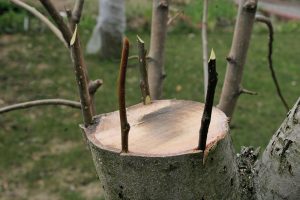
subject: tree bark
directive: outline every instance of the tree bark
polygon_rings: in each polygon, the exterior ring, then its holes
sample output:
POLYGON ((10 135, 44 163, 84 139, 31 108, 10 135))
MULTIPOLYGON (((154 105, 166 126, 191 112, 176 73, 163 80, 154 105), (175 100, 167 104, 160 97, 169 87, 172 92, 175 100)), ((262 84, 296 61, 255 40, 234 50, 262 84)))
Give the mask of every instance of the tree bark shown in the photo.
POLYGON ((231 49, 229 55, 227 59, 228 63, 225 77, 221 95, 220 100, 218 107, 230 118, 232 118, 235 106, 242 89, 241 85, 243 70, 245 63, 253 26, 255 20, 255 16, 257 4, 257 0, 241 0, 239 5, 239 9, 235 27, 233 39, 231 49))
POLYGON ((150 93, 152 99, 158 99, 162 96, 163 81, 165 77, 164 60, 164 52, 165 44, 167 29, 168 16, 169 4, 169 0, 153 0, 152 16, 151 35, 150 48, 148 57, 150 58, 148 65, 148 77, 149 81, 150 93))
POLYGON ((257 164, 256 168, 258 168, 258 174, 256 178, 257 190, 257 200, 272 199, 286 199, 293 200, 300 199, 300 126, 300 97, 297 102, 289 113, 287 117, 278 130, 273 136, 262 156, 261 161, 257 164))
POLYGON ((208 0, 203 0, 203 8, 202 25, 202 42, 203 60, 203 74, 204 80, 203 78, 204 84, 204 100, 206 97, 207 90, 208 84, 208 47, 207 30, 207 23, 208 13, 207 15, 208 9, 208 0))
POLYGON ((105 199, 128 199, 132 200, 157 199, 171 200, 176 199, 192 200, 199 199, 236 199, 240 196, 236 162, 230 136, 228 132, 228 122, 224 113, 217 109, 213 108, 212 121, 205 152, 196 150, 199 124, 199 118, 203 110, 203 104, 189 101, 164 100, 154 102, 148 105, 141 104, 128 108, 128 120, 132 127, 129 137, 129 153, 121 153, 120 134, 120 125, 118 120, 118 112, 109 113, 99 116, 97 124, 84 129, 100 181, 105 192, 105 199))
POLYGON ((99 14, 95 28, 94 28, 92 36, 88 43, 87 48, 87 53, 94 54, 98 53, 100 49, 101 56, 105 58, 119 58, 121 54, 123 36, 125 29, 126 25, 125 8, 125 0, 99 0, 99 14))

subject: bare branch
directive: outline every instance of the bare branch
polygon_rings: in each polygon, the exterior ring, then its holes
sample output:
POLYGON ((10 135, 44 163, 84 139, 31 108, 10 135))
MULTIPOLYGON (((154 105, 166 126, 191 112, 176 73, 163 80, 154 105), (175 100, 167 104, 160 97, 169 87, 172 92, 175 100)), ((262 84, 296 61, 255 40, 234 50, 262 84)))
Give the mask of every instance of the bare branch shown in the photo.
POLYGON ((212 50, 210 58, 208 62, 208 81, 209 79, 207 93, 203 114, 202 117, 200 130, 199 133, 199 138, 198 149, 204 151, 206 147, 207 136, 210 123, 213 104, 214 100, 215 90, 217 83, 218 79, 218 75, 216 71, 216 59, 214 51, 212 50))
POLYGON ((126 72, 128 59, 129 49, 129 42, 127 38, 124 38, 122 54, 120 66, 119 77, 119 86, 118 90, 119 102, 119 109, 121 128, 121 136, 122 152, 124 152, 124 153, 128 152, 128 136, 130 128, 130 126, 127 120, 126 107, 125 90, 126 72))
POLYGON ((63 19, 50 0, 40 0, 40 1, 46 9, 54 21, 56 23, 64 38, 67 43, 68 44, 69 44, 72 36, 72 33, 68 26, 65 23, 63 19))
POLYGON ((167 22, 167 26, 171 25, 173 22, 174 21, 181 15, 183 14, 183 11, 177 11, 175 15, 170 18, 169 19, 167 22))
POLYGON ((16 5, 21 7, 26 10, 32 14, 44 23, 55 35, 65 46, 67 48, 69 47, 64 39, 62 34, 58 28, 49 20, 35 8, 29 5, 22 1, 18 0, 10 0, 10 2, 14 3, 16 5))
POLYGON ((140 87, 142 95, 142 97, 144 105, 151 103, 150 93, 149 89, 148 78, 147 66, 146 57, 146 51, 144 45, 144 41, 138 36, 137 35, 137 40, 139 53, 140 79, 140 87))
POLYGON ((208 4, 208 0, 203 0, 203 8, 202 25, 202 42, 203 60, 203 64, 204 82, 204 100, 206 97, 207 88, 208 82, 208 48, 207 31, 207 20, 208 4))
POLYGON ((152 57, 151 62, 148 62, 148 74, 150 94, 152 99, 159 99, 162 94, 163 85, 165 70, 164 64, 165 44, 167 32, 167 25, 169 8, 169 4, 170 0, 153 0, 152 16, 151 29, 151 37, 150 44, 149 57, 152 57))
POLYGON ((241 87, 239 91, 239 95, 242 94, 255 95, 259 94, 258 93, 254 91, 251 91, 241 87))
POLYGON ((69 100, 61 99, 45 99, 43 100, 38 100, 25 102, 12 105, 0 108, 0 114, 6 113, 11 111, 25 109, 37 106, 48 105, 58 105, 67 106, 72 108, 81 109, 81 104, 78 102, 69 100))
POLYGON ((79 24, 81 17, 83 7, 84 3, 84 0, 76 0, 72 13, 72 20, 75 24, 79 24))
POLYGON ((92 123, 93 119, 94 111, 94 105, 93 100, 90 96, 88 85, 89 80, 86 66, 84 61, 83 54, 81 48, 78 31, 71 32, 70 28, 66 25, 63 19, 53 5, 50 0, 39 0, 44 6, 52 18, 55 22, 62 33, 67 43, 69 44, 71 43, 71 39, 74 33, 74 44, 72 41, 72 45, 68 46, 70 47, 71 57, 75 71, 76 78, 82 107, 82 111, 83 115, 84 125, 87 126, 92 123))
POLYGON ((228 60, 227 67, 221 94, 218 106, 231 120, 239 97, 238 95, 243 76, 244 66, 246 62, 247 54, 251 38, 253 26, 255 20, 255 16, 257 4, 257 0, 239 0, 239 6, 232 43, 229 55, 227 59, 228 60))
POLYGON ((257 22, 265 23, 263 24, 267 25, 269 31, 269 35, 268 54, 268 59, 269 67, 273 81, 275 85, 277 92, 278 95, 287 111, 289 111, 289 107, 286 100, 285 99, 282 94, 276 75, 273 65, 272 55, 273 51, 273 44, 274 36, 273 38, 274 32, 272 23, 270 19, 264 16, 260 15, 255 15, 257 16, 255 18, 257 22))

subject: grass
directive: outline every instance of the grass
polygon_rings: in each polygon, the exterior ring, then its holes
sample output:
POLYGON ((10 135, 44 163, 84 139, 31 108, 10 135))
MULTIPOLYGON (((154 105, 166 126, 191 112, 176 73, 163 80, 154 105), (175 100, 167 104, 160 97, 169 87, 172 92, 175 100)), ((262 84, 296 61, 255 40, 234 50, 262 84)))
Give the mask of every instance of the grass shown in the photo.
MULTIPOLYGON (((29 199, 41 199, 41 194, 52 199, 101 199, 100 188, 90 154, 84 144, 78 124, 83 122, 79 111, 61 107, 53 107, 49 106, 13 112, 0 116, 0 199, 29 199)), ((13 35, 1 34, 0 39, 0 64, 1 68, 0 79, 0 106, 33 99, 58 97, 78 100, 76 85, 68 53, 49 31, 41 32, 35 31, 27 33, 17 33, 13 35)), ((267 33, 264 26, 256 25, 250 47, 243 79, 244 87, 258 92, 259 96, 250 96, 244 95, 240 97, 233 120, 233 128, 231 132, 236 150, 242 145, 248 145, 265 147, 269 139, 279 126, 286 114, 285 110, 276 94, 267 65, 267 33)), ((198 101, 203 101, 202 64, 201 40, 200 31, 191 28, 181 29, 177 28, 168 33, 165 64, 167 73, 167 78, 164 85, 163 99, 177 98, 198 101)), ((300 49, 296 41, 300 41, 299 24, 293 23, 278 23, 276 27, 274 50, 274 64, 284 95, 291 107, 299 96, 300 76, 299 78, 300 49)), ((101 60, 96 56, 85 56, 91 79, 103 78, 104 84, 96 95, 96 105, 98 113, 103 113, 117 110, 116 86, 119 62, 101 60)), ((217 67, 219 75, 219 82, 217 88, 215 105, 219 97, 226 67, 225 59, 229 51, 232 37, 233 26, 222 28, 212 25, 209 32, 209 46, 215 49, 217 56, 217 67)), ((135 61, 130 61, 130 67, 128 71, 127 88, 128 106, 140 102, 138 70, 135 61)), ((84 45, 91 33, 95 19, 90 16, 85 16, 80 29, 84 45)), ((129 29, 126 34, 132 42, 130 55, 137 54, 134 42, 137 31, 129 29)), ((149 31, 138 30, 139 35, 149 44, 149 31)), ((186 13, 193 13, 197 12, 193 2, 186 7, 186 13)), ((150 16, 149 5, 146 5, 146 18, 150 16)), ((230 13, 236 13, 234 9, 227 12, 230 21, 230 13)), ((193 19, 197 19, 198 14, 191 15, 193 19)), ((140 11, 137 15, 144 13, 140 11)))

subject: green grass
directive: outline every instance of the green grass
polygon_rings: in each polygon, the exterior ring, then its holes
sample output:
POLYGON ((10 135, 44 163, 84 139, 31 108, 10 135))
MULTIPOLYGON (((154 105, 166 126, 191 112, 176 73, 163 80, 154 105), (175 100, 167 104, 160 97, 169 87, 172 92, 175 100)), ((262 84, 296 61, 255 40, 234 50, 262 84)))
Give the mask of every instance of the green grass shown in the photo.
MULTIPOLYGON (((15 199, 27 199, 28 195, 34 196, 38 192, 54 195, 53 199, 101 199, 96 191, 93 197, 87 197, 83 189, 93 189, 93 183, 99 183, 90 154, 86 148, 78 125, 82 122, 80 111, 67 108, 50 106, 36 108, 8 113, 0 116, 0 198, 11 199, 7 191, 15 191, 15 199)), ((47 31, 42 33, 36 31, 25 34, 4 35, 0 36, 0 64, 1 68, 0 77, 0 106, 33 99, 58 97, 78 100, 77 89, 69 54, 55 37, 47 31)), ((287 114, 277 95, 267 65, 267 42, 268 34, 263 26, 256 25, 251 42, 243 79, 243 87, 258 92, 257 96, 242 95, 239 100, 233 120, 233 128, 231 132, 236 150, 242 145, 248 145, 265 147, 269 140, 287 114)), ((167 74, 164 86, 163 99, 177 98, 198 101, 203 101, 202 55, 200 31, 188 28, 182 29, 177 28, 169 32, 166 45, 165 63, 167 74), (175 90, 180 84, 182 91, 175 90)), ((278 23, 276 27, 274 50, 274 64, 283 93, 291 107, 299 96, 300 76, 299 78, 300 49, 296 41, 300 41, 299 24, 295 23, 278 23)), ((91 79, 101 78, 105 82, 96 95, 96 105, 98 114, 117 110, 117 100, 116 89, 119 61, 109 61, 101 60, 96 56, 86 56, 86 61, 88 66, 91 79)), ((217 68, 219 75, 215 104, 217 104, 220 94, 226 68, 226 57, 230 49, 233 27, 222 28, 212 26, 209 31, 209 47, 215 49, 217 57, 217 68)), ((134 105, 140 101, 138 69, 135 61, 130 61, 129 65, 127 83, 127 99, 128 105, 134 105)), ((96 20, 91 16, 85 16, 80 29, 82 41, 85 45, 96 20)), ((200 15, 196 13, 198 2, 193 1, 186 8, 186 13, 191 14, 193 20, 197 19, 200 15)), ((130 55, 136 55, 135 39, 136 31, 128 30, 127 34, 131 42, 130 55)), ((149 50, 149 32, 139 30, 139 34, 145 41, 149 50)), ((227 17, 230 21, 235 9, 225 11, 227 17)), ((147 6, 145 14, 146 18, 150 16, 147 6)))

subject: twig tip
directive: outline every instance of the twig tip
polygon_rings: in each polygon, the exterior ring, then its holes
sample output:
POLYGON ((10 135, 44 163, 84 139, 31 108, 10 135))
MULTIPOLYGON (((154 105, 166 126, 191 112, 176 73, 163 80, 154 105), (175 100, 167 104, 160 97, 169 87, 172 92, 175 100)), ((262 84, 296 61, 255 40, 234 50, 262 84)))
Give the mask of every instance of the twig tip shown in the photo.
POLYGON ((138 34, 137 37, 138 42, 143 43, 145 42, 140 38, 140 37, 138 34))
POLYGON ((214 50, 212 48, 209 60, 215 60, 216 58, 216 56, 214 50))

